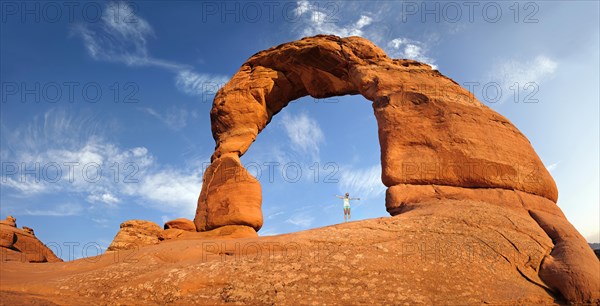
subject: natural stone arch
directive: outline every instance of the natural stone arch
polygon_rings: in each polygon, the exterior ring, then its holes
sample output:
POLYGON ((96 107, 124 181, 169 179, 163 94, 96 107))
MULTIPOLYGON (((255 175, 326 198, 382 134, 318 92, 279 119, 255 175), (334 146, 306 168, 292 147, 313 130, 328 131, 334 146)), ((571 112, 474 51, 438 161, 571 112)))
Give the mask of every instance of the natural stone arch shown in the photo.
POLYGON ((261 207, 262 197, 260 183, 245 170, 239 159, 274 116, 291 101, 307 95, 318 98, 359 93, 372 102, 381 146, 382 181, 388 188, 386 195, 386 209, 393 215, 416 209, 438 199, 454 199, 473 200, 482 205, 497 205, 509 207, 541 228, 552 240, 554 246, 551 250, 540 249, 545 255, 539 258, 538 267, 522 274, 533 281, 539 276, 543 281, 539 286, 560 292, 569 301, 588 301, 598 296, 597 288, 600 282, 589 271, 598 271, 598 262, 585 240, 566 219, 556 204, 558 193, 555 183, 524 135, 505 118, 479 102, 471 93, 429 66, 415 61, 391 59, 382 50, 363 38, 319 35, 280 45, 253 55, 215 96, 211 112, 212 133, 217 145, 209 167, 205 172, 194 223, 199 232, 230 225, 244 225, 259 230, 263 222, 261 207))
POLYGON ((216 95, 211 112, 212 129, 216 144, 211 171, 225 161, 229 172, 236 173, 236 187, 224 188, 223 183, 205 179, 204 191, 217 184, 223 192, 244 189, 244 199, 236 197, 226 204, 222 201, 217 205, 221 213, 210 214, 209 193, 200 198, 196 224, 199 229, 206 230, 233 223, 249 225, 258 230, 262 224, 260 213, 260 186, 250 178, 239 164, 238 158, 246 152, 257 136, 277 113, 291 101, 307 95, 317 98, 324 98, 338 95, 361 94, 373 103, 374 113, 378 123, 382 165, 382 181, 388 187, 387 208, 392 215, 398 212, 400 200, 396 194, 408 195, 413 186, 432 185, 517 190, 544 197, 555 202, 557 198, 557 190, 554 182, 526 138, 505 118, 479 102, 471 93, 427 65, 415 61, 390 59, 383 51, 368 41, 358 37, 341 38, 333 36, 316 36, 285 44, 260 52, 251 57, 216 95))

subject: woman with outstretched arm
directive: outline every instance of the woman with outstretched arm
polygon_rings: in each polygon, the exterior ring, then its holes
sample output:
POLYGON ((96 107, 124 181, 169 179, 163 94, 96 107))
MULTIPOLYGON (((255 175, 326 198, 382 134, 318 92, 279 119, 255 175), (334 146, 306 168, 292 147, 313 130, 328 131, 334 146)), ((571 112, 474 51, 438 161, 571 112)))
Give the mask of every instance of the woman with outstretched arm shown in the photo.
POLYGON ((337 198, 343 199, 344 220, 346 223, 348 219, 349 221, 351 217, 350 201, 353 200, 360 200, 360 198, 351 198, 349 197, 349 193, 348 192, 344 195, 346 196, 342 196, 336 195, 337 198))

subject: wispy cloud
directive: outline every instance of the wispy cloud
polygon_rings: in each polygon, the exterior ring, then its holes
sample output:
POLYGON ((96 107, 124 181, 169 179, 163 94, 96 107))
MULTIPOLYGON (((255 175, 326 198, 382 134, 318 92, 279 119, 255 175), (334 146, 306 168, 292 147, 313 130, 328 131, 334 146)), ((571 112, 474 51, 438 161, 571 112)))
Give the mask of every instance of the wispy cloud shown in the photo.
POLYGON ((141 108, 142 111, 156 118, 163 123, 169 128, 176 131, 183 129, 188 123, 190 119, 194 119, 198 117, 197 112, 182 108, 177 108, 173 107, 169 108, 164 112, 160 112, 152 108, 147 107, 145 108, 141 108))
POLYGON ((285 222, 302 228, 309 228, 315 219, 315 217, 308 212, 300 212, 295 214, 294 214, 288 218, 285 222))
POLYGON ((95 193, 88 195, 86 199, 88 202, 95 203, 103 203, 109 205, 113 205, 117 204, 122 201, 109 192, 105 192, 101 193, 95 193))
POLYGON ((49 210, 32 210, 26 209, 19 213, 24 215, 41 216, 54 216, 59 217, 80 215, 84 210, 81 205, 73 204, 63 204, 56 206, 49 210))
POLYGON ((3 158, 7 157, 10 151, 18 151, 25 153, 24 158, 47 151, 52 148, 60 147, 65 148, 71 148, 80 147, 85 144, 85 140, 104 135, 104 133, 110 133, 113 129, 109 121, 104 121, 100 127, 100 121, 82 112, 76 116, 69 114, 65 111, 55 109, 39 115, 34 116, 31 121, 19 128, 14 128, 6 126, 3 122, 0 122, 1 129, 0 130, 2 139, 7 141, 3 142, 2 153, 3 158), (77 131, 76 138, 74 131, 77 131))
POLYGON ((389 56, 393 58, 411 59, 423 62, 431 65, 433 69, 438 69, 435 64, 435 60, 427 55, 429 48, 427 43, 417 40, 402 37, 398 37, 388 40, 385 28, 374 26, 382 21, 373 16, 380 16, 382 12, 372 12, 360 9, 362 13, 355 17, 355 21, 343 23, 337 18, 339 9, 346 4, 339 2, 329 2, 328 5, 321 5, 317 2, 303 1, 297 1, 294 12, 296 16, 300 21, 297 25, 296 31, 300 37, 317 35, 318 34, 333 34, 341 37, 356 36, 360 36, 369 39, 384 49, 389 56))
POLYGON ((560 163, 560 160, 559 162, 553 163, 547 166, 546 167, 546 168, 549 172, 553 172, 557 168, 560 163))
POLYGON ((89 53, 94 59, 108 61, 121 62, 131 65, 148 65, 153 60, 148 57, 147 46, 147 36, 154 36, 154 31, 147 21, 136 16, 133 9, 126 2, 108 2, 105 8, 105 12, 102 17, 96 28, 89 25, 78 24, 74 29, 82 38, 89 53))
POLYGON ((314 160, 318 160, 320 144, 324 141, 324 135, 320 127, 316 121, 305 113, 301 113, 297 115, 291 115, 284 112, 281 122, 283 124, 286 134, 292 143, 292 147, 302 152, 310 154, 314 160))
POLYGON ((386 189, 381 180, 381 165, 378 164, 373 166, 365 168, 341 167, 340 171, 339 190, 341 193, 349 192, 352 197, 359 197, 365 199, 369 199, 378 197, 384 194, 386 189))
POLYGON ((142 176, 139 183, 130 185, 123 189, 123 193, 140 198, 144 201, 148 202, 144 205, 148 205, 160 210, 184 215, 190 217, 194 215, 196 209, 197 199, 202 185, 200 171, 183 171, 169 168, 151 172, 142 176))
POLYGON ((259 232, 259 235, 262 236, 272 236, 281 234, 282 233, 275 228, 267 228, 263 227, 259 232))
POLYGON ((280 215, 284 214, 284 212, 280 211, 279 212, 268 214, 266 214, 266 219, 271 220, 280 215))
MULTIPOLYGON (((48 195, 60 195, 78 198, 91 204, 107 208, 136 203, 167 212, 192 216, 195 210, 197 197, 201 188, 201 166, 179 169, 159 164, 154 156, 144 147, 122 148, 99 135, 89 135, 84 128, 80 129, 79 121, 64 113, 49 111, 43 116, 44 120, 36 120, 13 129, 14 135, 5 138, 9 148, 2 154, 7 158, 2 161, 16 165, 18 170, 26 165, 27 169, 33 169, 34 173, 30 175, 23 175, 23 171, 14 171, 3 168, 1 188, 12 196, 25 198, 43 194, 48 195), (59 138, 46 138, 50 137, 66 137, 72 141, 64 142, 59 138), (44 129, 44 133, 39 133, 40 129, 44 129), (58 127, 58 131, 51 130, 58 127)), ((30 214, 50 214, 52 210, 64 216, 63 206, 58 206, 49 211, 31 210, 30 214)))
POLYGON ((204 73, 200 74, 187 69, 183 69, 177 72, 176 81, 176 85, 179 89, 185 93, 192 95, 201 95, 204 93, 214 93, 216 88, 220 87, 228 81, 228 77, 217 75, 206 74, 204 73))
POLYGON ((298 1, 297 6, 294 11, 296 17, 302 18, 303 23, 299 33, 303 36, 311 36, 319 34, 333 34, 341 37, 356 36, 362 36, 364 33, 362 29, 371 24, 372 18, 367 15, 361 15, 356 22, 352 22, 344 25, 343 26, 337 25, 337 18, 330 15, 322 5, 309 1, 298 1))
POLYGON ((427 45, 422 42, 408 39, 406 38, 395 38, 388 43, 385 49, 389 56, 393 58, 407 59, 411 59, 426 63, 430 65, 433 69, 437 69, 437 66, 434 64, 435 60, 425 55, 427 51, 427 45))
POLYGON ((152 66, 168 70, 176 74, 175 83, 178 89, 189 95, 213 94, 215 85, 221 85, 229 79, 225 76, 195 72, 191 66, 157 58, 151 56, 148 50, 148 38, 155 37, 154 31, 148 21, 135 14, 135 10, 126 2, 111 2, 107 3, 105 11, 100 22, 87 24, 78 24, 72 28, 72 33, 81 37, 88 52, 94 60, 123 63, 129 66, 152 66))
MULTIPOLYGON (((534 58, 527 60, 521 60, 509 59, 498 62, 492 69, 489 77, 490 81, 498 84, 501 88, 503 93, 498 102, 503 102, 516 96, 510 95, 516 87, 521 91, 531 92, 533 91, 537 92, 540 84, 549 79, 554 75, 559 65, 555 60, 544 55, 539 55, 534 58)), ((520 96, 518 100, 522 100, 520 96)))
MULTIPOLYGON (((31 195, 38 194, 50 191, 54 185, 42 180, 38 182, 35 181, 35 178, 31 179, 23 179, 19 177, 10 177, 4 173, 0 185, 13 189, 17 191, 23 195, 31 195)), ((6 162, 10 159, 2 159, 6 162)), ((5 164, 7 168, 9 166, 5 164)))
POLYGON ((540 82, 554 74, 554 73, 558 67, 558 63, 554 60, 544 55, 539 55, 534 58, 529 60, 523 61, 514 60, 514 59, 504 61, 497 65, 494 70, 495 74, 501 76, 503 80, 507 83, 519 82, 523 84, 527 82, 540 82))

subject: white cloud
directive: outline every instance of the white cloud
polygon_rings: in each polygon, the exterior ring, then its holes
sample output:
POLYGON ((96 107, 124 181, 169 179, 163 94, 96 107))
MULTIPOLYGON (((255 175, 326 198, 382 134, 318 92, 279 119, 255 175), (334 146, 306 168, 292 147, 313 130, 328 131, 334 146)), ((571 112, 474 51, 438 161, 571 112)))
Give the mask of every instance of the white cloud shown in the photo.
POLYGON ((302 152, 310 154, 314 160, 318 160, 319 150, 319 146, 324 140, 324 135, 317 122, 305 113, 300 113, 299 115, 295 116, 284 113, 281 122, 283 124, 286 133, 292 143, 292 147, 302 152))
POLYGON ((500 76, 505 83, 510 84, 517 82, 524 84, 528 82, 540 82, 553 74, 556 70, 559 64, 552 59, 544 55, 537 55, 534 59, 526 61, 506 60, 495 67, 494 72, 495 75, 500 76))
POLYGON ((560 161, 555 163, 554 163, 547 166, 546 165, 546 169, 550 172, 552 172, 556 169, 560 163, 560 161))
POLYGON ((116 197, 107 191, 106 193, 95 194, 91 194, 86 198, 89 202, 93 203, 100 202, 98 203, 103 203, 109 205, 113 205, 118 204, 121 200, 116 197))
MULTIPOLYGON (((503 102, 518 97, 518 102, 523 102, 524 98, 527 94, 538 90, 540 84, 549 79, 554 75, 558 67, 558 63, 554 60, 544 55, 539 55, 532 59, 520 61, 513 59, 505 60, 498 63, 492 68, 489 78, 491 82, 497 83, 502 90, 502 95, 497 102, 503 102), (521 92, 521 96, 514 96, 515 87, 521 92)), ((489 93, 494 98, 496 94, 489 93)))
POLYGON ((285 213, 281 211, 279 212, 278 212, 266 215, 266 219, 271 220, 280 215, 284 214, 285 213))
POLYGON ((139 184, 133 184, 123 189, 124 193, 140 198, 143 201, 150 201, 145 205, 150 205, 163 211, 183 214, 187 216, 194 216, 197 205, 197 201, 202 185, 200 172, 188 171, 189 172, 171 169, 163 169, 153 173, 149 173, 141 178, 139 184))
POLYGON ((356 24, 356 28, 358 29, 362 29, 362 28, 371 24, 372 22, 372 18, 367 16, 362 15, 356 24))
POLYGON ((358 21, 346 23, 343 26, 335 16, 339 15, 339 9, 342 4, 338 3, 331 5, 321 5, 317 2, 312 3, 309 1, 297 1, 296 7, 294 11, 295 15, 300 18, 299 28, 296 30, 301 37, 322 34, 333 34, 341 37, 356 36, 360 36, 369 39, 384 49, 389 56, 393 58, 412 59, 429 64, 433 69, 437 69, 434 59, 426 55, 429 49, 426 43, 417 40, 413 40, 406 38, 397 38, 387 41, 384 27, 373 27, 378 21, 369 16, 379 16, 382 12, 364 12, 358 16, 358 21))
POLYGON ((134 15, 129 5, 123 2, 109 2, 101 20, 97 23, 91 24, 77 24, 72 28, 72 32, 81 37, 88 52, 93 59, 112 62, 121 62, 131 66, 155 65, 157 66, 176 67, 179 65, 173 64, 169 65, 168 63, 153 59, 148 56, 147 45, 147 37, 155 35, 152 28, 145 20, 134 15))
MULTIPOLYGON (((359 197, 362 199, 371 199, 383 195, 386 189, 381 180, 381 165, 378 164, 371 167, 363 168, 341 167, 340 171, 339 190, 342 193, 349 192, 352 197, 359 197)), ((357 202, 357 206, 361 205, 357 202)))
POLYGON ((201 95, 205 93, 216 93, 216 90, 228 82, 228 78, 224 76, 206 74, 202 74, 196 73, 190 70, 185 70, 185 69, 178 72, 176 79, 176 84, 179 89, 184 92, 191 95, 201 95))
POLYGON ((32 210, 26 209, 22 212, 18 213, 23 215, 42 216, 59 216, 57 217, 80 215, 83 211, 83 207, 79 205, 75 204, 62 204, 47 210, 32 210))
POLYGON ((310 1, 297 1, 297 6, 294 11, 294 12, 297 17, 300 16, 304 15, 304 14, 309 12, 309 11, 313 10, 310 1))
MULTIPOLYGON (((94 205, 100 204, 104 207, 115 207, 136 202, 144 206, 178 214, 185 213, 192 217, 196 207, 196 201, 202 185, 200 165, 184 169, 177 169, 159 164, 149 151, 143 147, 123 149, 97 135, 88 135, 88 131, 79 125, 80 120, 76 120, 64 113, 50 111, 43 116, 44 120, 35 120, 16 129, 11 129, 14 133, 13 137, 5 136, 9 149, 3 162, 11 162, 18 167, 15 174, 3 173, 0 186, 13 196, 21 198, 44 194, 77 197, 94 205), (34 169, 33 174, 22 176, 23 164, 29 169, 34 169), (58 137, 68 137, 71 141, 62 143, 60 138, 45 138, 49 136, 58 137), (57 127, 60 131, 52 131, 52 127, 57 127), (45 133, 39 133, 41 128, 45 133)), ((65 215, 64 206, 59 206, 46 210, 29 210, 28 214, 55 214, 65 215)))
POLYGON ((146 49, 146 35, 153 35, 153 30, 146 20, 135 16, 135 12, 126 2, 108 2, 106 10, 108 14, 103 14, 102 19, 105 25, 122 38, 120 41, 128 41, 135 44, 135 49, 144 52, 146 49))
POLYGON ((100 22, 87 24, 78 24, 72 28, 72 33, 81 37, 88 52, 93 59, 102 61, 123 63, 129 66, 153 66, 168 70, 176 74, 175 82, 178 89, 190 95, 214 94, 213 86, 205 86, 205 84, 224 84, 229 78, 219 75, 213 75, 195 72, 190 66, 166 60, 155 58, 149 54, 147 44, 148 38, 154 36, 154 32, 150 24, 144 19, 138 16, 128 3, 119 1, 115 2, 110 1, 100 22))
POLYGON ((300 227, 305 228, 306 228, 310 227, 315 218, 307 212, 300 212, 302 213, 297 213, 293 215, 284 222, 300 227))
POLYGON ((163 112, 156 111, 155 109, 147 107, 148 108, 141 108, 142 111, 156 118, 163 123, 169 128, 176 131, 180 130, 186 126, 190 120, 198 117, 197 113, 183 108, 178 108, 172 107, 163 112))
POLYGON ((426 63, 430 65, 433 69, 437 69, 437 66, 434 64, 435 60, 426 56, 427 46, 423 43, 418 41, 412 40, 405 38, 396 38, 387 43, 386 51, 390 57, 394 58, 407 59, 411 59, 426 63))
MULTIPOLYGON (((23 175, 21 170, 19 168, 20 175, 16 177, 10 177, 3 173, 2 181, 0 185, 8 187, 18 191, 22 194, 30 194, 30 195, 47 192, 51 190, 54 185, 50 184, 44 180, 36 180, 35 176, 31 176, 23 175)), ((30 167, 29 169, 34 169, 30 167)), ((4 159, 5 161, 8 159, 4 159)))
POLYGON ((372 23, 372 18, 366 15, 361 15, 357 21, 353 23, 349 23, 343 26, 337 25, 337 18, 333 17, 327 10, 329 8, 321 6, 317 3, 312 3, 309 1, 298 1, 296 8, 294 11, 296 16, 301 18, 303 27, 299 30, 302 36, 311 36, 319 34, 333 34, 341 37, 356 36, 361 36, 365 33, 363 29, 372 23))
POLYGON ((91 117, 83 115, 75 117, 63 111, 53 110, 40 115, 34 116, 31 123, 19 129, 9 128, 0 121, 2 139, 7 139, 6 143, 3 143, 3 158, 7 158, 11 151, 18 150, 25 154, 24 159, 31 155, 39 154, 51 148, 59 147, 70 148, 78 147, 84 144, 80 137, 73 137, 78 136, 89 138, 105 132, 110 132, 111 127, 107 125, 100 129, 97 121, 91 117))
POLYGON ((259 231, 259 235, 262 236, 273 236, 281 234, 282 233, 277 230, 272 228, 265 229, 264 227, 259 231))

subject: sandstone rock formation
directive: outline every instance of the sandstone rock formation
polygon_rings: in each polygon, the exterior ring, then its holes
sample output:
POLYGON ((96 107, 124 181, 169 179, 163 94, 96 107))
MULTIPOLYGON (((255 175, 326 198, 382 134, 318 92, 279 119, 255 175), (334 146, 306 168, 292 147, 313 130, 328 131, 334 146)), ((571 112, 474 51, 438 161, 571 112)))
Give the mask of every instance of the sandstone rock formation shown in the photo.
POLYGON ((277 46, 253 55, 216 95, 211 110, 212 131, 216 146, 209 169, 205 173, 194 222, 198 231, 206 231, 229 225, 246 225, 258 230, 262 225, 260 184, 242 166, 239 159, 274 116, 291 101, 307 95, 317 98, 359 93, 373 103, 374 115, 377 121, 381 148, 382 180, 387 187, 386 208, 393 215, 438 216, 449 208, 433 205, 441 200, 474 201, 472 206, 451 206, 456 212, 447 216, 457 229, 464 224, 489 231, 497 236, 482 238, 472 233, 457 236, 456 243, 464 243, 473 239, 483 242, 498 256, 503 258, 522 274, 523 278, 572 302, 591 302, 600 300, 599 262, 582 237, 566 219, 556 204, 558 193, 555 183, 527 139, 510 121, 479 102, 471 93, 429 66, 415 61, 390 59, 383 51, 368 41, 358 37, 343 38, 320 35, 277 46), (508 242, 515 250, 528 256, 524 262, 517 262, 509 258, 508 249, 496 247, 500 242, 508 242), (467 220, 475 212, 489 216, 474 223, 467 220), (533 255, 523 250, 522 242, 528 248, 533 245, 533 255), (503 218, 520 222, 505 223, 503 218))
POLYGON ((157 244, 163 241, 172 240, 203 240, 215 238, 223 239, 252 238, 258 237, 256 230, 251 227, 243 225, 232 225, 220 227, 213 230, 201 232, 197 232, 194 224, 191 220, 180 218, 165 223, 164 230, 157 224, 153 222, 144 220, 129 220, 122 223, 119 231, 107 249, 108 252, 129 250, 136 251, 145 246, 157 244))
POLYGON ((261 228, 263 221, 261 207, 262 197, 260 184, 242 165, 237 154, 226 154, 214 160, 205 171, 202 190, 198 200, 199 204, 194 221, 196 228, 200 231, 205 231, 228 225, 244 225, 252 227, 257 231, 261 228))
POLYGON ((164 228, 165 230, 170 229, 180 229, 186 231, 191 231, 196 232, 196 228, 194 223, 191 220, 183 218, 179 218, 174 220, 169 221, 164 224, 164 228))
POLYGON ((55 255, 52 250, 42 243, 33 233, 32 229, 24 226, 23 230, 16 228, 16 220, 13 216, 8 216, 5 221, 0 222, 0 262, 10 261, 38 263, 49 262, 61 262, 62 260, 55 255))
POLYGON ((162 231, 162 228, 154 222, 142 220, 131 220, 121 223, 119 231, 106 251, 111 251, 135 249, 145 245, 157 244, 159 241, 158 237, 162 231))
POLYGON ((13 218, 15 217, 8 215, 5 220, 0 220, 0 224, 8 225, 9 226, 16 227, 16 218, 13 218))
MULTIPOLYGON (((357 37, 316 36, 285 44, 260 52, 251 57, 216 95, 211 112, 212 129, 216 144, 211 167, 205 174, 203 193, 200 197, 195 223, 198 230, 206 230, 229 224, 246 224, 260 229, 260 191, 253 182, 230 182, 240 177, 245 180, 248 175, 235 159, 245 153, 258 134, 275 115, 292 100, 308 95, 318 98, 349 94, 361 94, 373 102, 374 111, 379 127, 382 162, 382 181, 388 187, 399 185, 416 186, 432 184, 473 188, 497 188, 522 191, 557 201, 557 190, 555 184, 526 138, 506 119, 481 103, 469 92, 428 65, 409 60, 393 60, 367 40, 357 37), (252 196, 242 199, 221 201, 222 195, 216 193, 223 181, 228 182, 227 191, 253 189, 252 196), (222 171, 218 182, 213 183, 215 173, 224 162, 230 163, 228 171, 222 171), (225 218, 226 212, 239 211, 243 216, 237 213, 225 218), (219 218, 221 222, 210 222, 219 218)), ((399 203, 387 203, 392 208, 399 203)))

